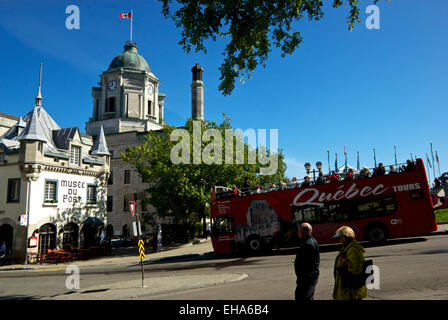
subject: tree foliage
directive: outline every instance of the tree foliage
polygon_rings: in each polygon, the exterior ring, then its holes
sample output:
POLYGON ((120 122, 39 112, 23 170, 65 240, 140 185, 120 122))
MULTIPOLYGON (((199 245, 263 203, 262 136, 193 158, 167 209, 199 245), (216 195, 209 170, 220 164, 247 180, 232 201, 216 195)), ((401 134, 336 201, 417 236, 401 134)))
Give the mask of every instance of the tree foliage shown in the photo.
MULTIPOLYGON (((258 160, 255 165, 248 162, 248 153, 251 147, 246 143, 244 143, 245 162, 238 165, 235 160, 232 164, 207 164, 203 162, 193 165, 193 154, 189 155, 189 163, 174 164, 171 158, 171 151, 178 142, 170 140, 171 133, 178 128, 165 124, 161 131, 152 131, 148 133, 145 140, 141 145, 129 148, 126 154, 122 154, 124 161, 133 164, 144 180, 150 182, 147 192, 151 195, 147 201, 155 207, 159 216, 167 216, 174 217, 176 221, 185 221, 189 218, 196 218, 204 217, 211 195, 212 187, 216 185, 231 187, 235 185, 240 187, 247 176, 253 185, 275 183, 285 178, 286 165, 281 150, 278 155, 278 169, 273 175, 260 175, 260 168, 264 165, 260 165, 258 160)), ((202 133, 207 129, 217 129, 222 137, 222 154, 225 154, 225 129, 232 130, 229 118, 225 118, 223 122, 219 124, 211 121, 201 121, 202 133)), ((193 150, 193 121, 189 119, 184 128, 189 134, 190 150, 193 150)), ((211 142, 201 140, 201 151, 211 142)), ((235 138, 232 147, 235 151, 237 143, 235 138)), ((270 150, 263 150, 266 154, 270 155, 270 150)), ((233 158, 236 159, 236 151, 233 158)))
MULTIPOLYGON (((229 39, 223 54, 224 60, 219 69, 221 73, 219 89, 224 95, 229 95, 235 87, 235 82, 239 77, 242 81, 247 74, 248 79, 259 64, 264 67, 272 46, 280 48, 282 52, 282 57, 293 53, 303 40, 300 33, 293 24, 306 16, 311 20, 320 20, 323 16, 323 0, 271 0, 265 1, 251 0, 160 0, 163 4, 162 12, 166 18, 171 18, 177 27, 182 29, 181 39, 179 43, 188 54, 193 48, 197 52, 207 52, 205 44, 206 40, 229 39)), ((360 11, 358 7, 359 0, 348 0, 349 13, 347 17, 348 29, 353 30, 355 23, 360 22, 360 11)), ((344 0, 332 0, 332 7, 337 8, 344 4, 344 0)), ((376 4, 379 0, 370 0, 376 4)))

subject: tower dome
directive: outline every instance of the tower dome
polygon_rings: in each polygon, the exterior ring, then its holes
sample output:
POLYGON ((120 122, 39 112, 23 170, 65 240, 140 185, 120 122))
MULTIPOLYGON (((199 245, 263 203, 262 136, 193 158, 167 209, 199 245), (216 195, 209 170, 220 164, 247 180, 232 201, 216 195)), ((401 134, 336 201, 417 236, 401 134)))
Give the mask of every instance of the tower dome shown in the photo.
POLYGON ((136 43, 127 42, 124 47, 124 51, 116 56, 111 62, 107 71, 120 68, 151 72, 149 65, 145 58, 138 53, 138 49, 136 43))

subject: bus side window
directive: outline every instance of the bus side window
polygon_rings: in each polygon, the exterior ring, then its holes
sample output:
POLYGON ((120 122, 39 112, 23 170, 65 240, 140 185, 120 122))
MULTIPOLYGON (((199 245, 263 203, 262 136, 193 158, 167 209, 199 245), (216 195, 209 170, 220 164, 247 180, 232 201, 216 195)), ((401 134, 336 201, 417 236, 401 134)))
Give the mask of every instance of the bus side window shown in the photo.
POLYGON ((224 234, 233 233, 234 231, 233 216, 227 216, 223 217, 217 217, 213 219, 212 232, 213 235, 217 235, 224 234))

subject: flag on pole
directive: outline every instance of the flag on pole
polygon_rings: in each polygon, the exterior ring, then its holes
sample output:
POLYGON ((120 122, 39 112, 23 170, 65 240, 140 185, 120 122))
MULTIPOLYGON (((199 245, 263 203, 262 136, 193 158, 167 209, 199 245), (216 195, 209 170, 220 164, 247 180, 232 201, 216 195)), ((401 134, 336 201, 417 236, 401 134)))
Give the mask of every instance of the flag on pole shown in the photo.
POLYGON ((121 19, 126 18, 131 18, 132 16, 132 12, 128 12, 130 13, 120 13, 119 16, 121 19))
POLYGON ((435 151, 436 153, 436 160, 438 165, 439 177, 441 175, 440 166, 438 154, 437 150, 435 151))
POLYGON ((433 171, 434 179, 436 174, 435 171, 435 165, 434 156, 432 143, 430 143, 431 150, 432 160, 433 167, 433 171))
POLYGON ((129 19, 131 20, 130 27, 130 43, 132 43, 133 27, 133 10, 129 11, 131 12, 125 13, 120 13, 119 16, 120 19, 129 19))
POLYGON ((376 154, 376 150, 377 149, 373 148, 374 154, 374 166, 376 169, 377 165, 376 154))
POLYGON ((345 159, 345 163, 344 172, 347 172, 348 171, 347 158, 346 146, 344 144, 344 151, 345 159))
POLYGON ((432 168, 431 163, 429 159, 428 155, 426 152, 426 156, 428 167, 428 180, 431 181, 430 172, 429 168, 432 168))
POLYGON ((330 152, 331 151, 327 150, 328 158, 328 164, 329 170, 329 174, 331 174, 330 158, 330 152))
POLYGON ((427 154, 426 155, 427 161, 429 165, 430 168, 432 168, 432 166, 429 158, 427 154))
POLYGON ((335 153, 335 171, 338 172, 338 168, 337 157, 337 153, 335 153))
POLYGON ((360 164, 359 151, 357 153, 357 169, 359 172, 360 168, 360 164))

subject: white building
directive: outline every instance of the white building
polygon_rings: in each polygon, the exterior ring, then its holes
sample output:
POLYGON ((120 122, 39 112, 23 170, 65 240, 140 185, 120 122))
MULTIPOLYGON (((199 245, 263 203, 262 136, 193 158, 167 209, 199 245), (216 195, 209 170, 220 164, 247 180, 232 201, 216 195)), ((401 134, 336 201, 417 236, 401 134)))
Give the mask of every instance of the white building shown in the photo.
MULTIPOLYGON (((120 154, 125 153, 127 148, 139 145, 145 140, 145 135, 150 131, 162 130, 166 95, 160 92, 160 81, 152 71, 146 59, 138 53, 137 45, 132 42, 127 42, 124 47, 124 51, 113 58, 107 70, 102 73, 100 77, 99 87, 92 87, 93 108, 92 116, 86 124, 86 133, 95 137, 103 126, 109 150, 112 155, 111 164, 111 175, 109 181, 107 195, 107 229, 109 235, 128 237, 132 235, 132 226, 135 219, 130 213, 128 203, 137 194, 139 217, 144 215, 154 217, 153 223, 165 222, 157 216, 155 208, 150 205, 145 205, 141 200, 148 196, 145 192, 148 186, 133 166, 123 161, 120 154)), ((193 80, 191 86, 192 119, 204 119, 202 67, 197 64, 192 68, 193 80)), ((143 231, 151 231, 148 226, 143 225, 143 231)))
POLYGON ((94 142, 91 136, 81 134, 78 127, 61 129, 42 106, 41 85, 40 82, 34 108, 0 137, 0 222, 0 242, 5 240, 11 257, 19 263, 25 261, 25 245, 27 241, 28 255, 56 248, 60 249, 67 246, 78 247, 88 247, 96 244, 106 221, 106 191, 110 165, 110 156, 102 128, 99 131, 98 137, 94 142))

